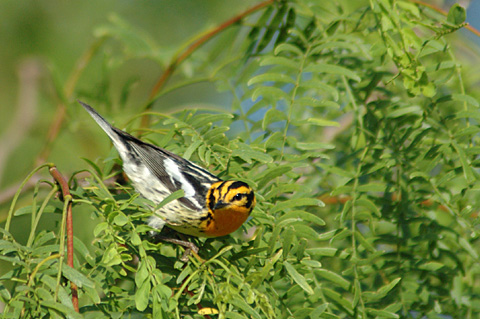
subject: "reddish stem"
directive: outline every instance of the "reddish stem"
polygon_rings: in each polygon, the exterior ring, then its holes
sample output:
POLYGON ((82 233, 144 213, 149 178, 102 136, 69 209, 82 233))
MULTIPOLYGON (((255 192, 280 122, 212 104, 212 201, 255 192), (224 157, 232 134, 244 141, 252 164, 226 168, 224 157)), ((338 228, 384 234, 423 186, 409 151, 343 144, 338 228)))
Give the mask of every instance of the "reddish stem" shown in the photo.
MULTIPOLYGON (((73 244, 73 228, 72 207, 71 196, 68 184, 66 180, 54 165, 49 170, 53 178, 59 185, 61 189, 62 193, 63 200, 68 200, 67 211, 66 223, 67 245, 67 265, 73 268, 73 263, 74 259, 73 252, 74 247, 73 244)), ((78 291, 78 287, 71 281, 72 300, 73 306, 76 312, 79 312, 78 291)))
MULTIPOLYGON (((267 0, 255 5, 243 12, 219 25, 205 34, 189 46, 180 54, 174 57, 167 67, 162 75, 156 83, 150 94, 149 100, 152 101, 173 73, 178 65, 191 55, 194 51, 221 31, 238 22, 250 14, 267 6, 273 3, 276 0, 267 0)), ((142 119, 142 127, 148 126, 148 117, 144 116, 142 119)), ((148 103, 147 110, 151 108, 152 103, 148 103)))

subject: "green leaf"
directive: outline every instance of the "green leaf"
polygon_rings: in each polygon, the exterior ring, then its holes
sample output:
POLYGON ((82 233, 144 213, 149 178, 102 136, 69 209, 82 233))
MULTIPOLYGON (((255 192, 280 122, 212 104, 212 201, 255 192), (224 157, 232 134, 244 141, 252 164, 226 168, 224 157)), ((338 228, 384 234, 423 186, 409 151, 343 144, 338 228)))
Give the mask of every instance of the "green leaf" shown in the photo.
POLYGON ((318 225, 323 226, 325 225, 325 221, 321 218, 311 213, 305 212, 307 211, 303 211, 299 210, 301 211, 295 211, 289 212, 284 215, 280 218, 278 220, 279 223, 284 220, 289 219, 296 219, 314 223, 314 224, 318 225))
POLYGON ((43 300, 39 302, 42 307, 50 308, 55 310, 63 314, 64 315, 63 317, 74 319, 80 319, 84 318, 81 314, 77 313, 74 309, 66 306, 60 303, 51 301, 43 300))
POLYGON ((465 153, 462 147, 459 146, 455 140, 453 140, 452 143, 453 148, 454 148, 459 156, 460 161, 463 169, 464 176, 468 183, 471 183, 476 180, 471 166, 468 161, 465 153))
POLYGON ((226 317, 224 318, 239 319, 247 319, 249 318, 239 313, 230 311, 226 311, 225 313, 226 317))
POLYGON ((9 291, 4 285, 0 283, 0 300, 4 301, 8 301, 10 300, 12 296, 9 291))
POLYGON ((475 119, 476 121, 480 121, 480 112, 476 111, 460 111, 455 114, 455 118, 460 119, 467 118, 475 119))
POLYGON ((192 120, 189 124, 193 126, 194 128, 198 129, 202 129, 206 126, 208 126, 215 122, 221 122, 230 120, 234 117, 233 116, 232 114, 222 113, 218 113, 220 114, 195 114, 195 116, 192 116, 192 120))
POLYGON ((232 152, 232 156, 234 156, 238 157, 242 159, 246 162, 250 164, 255 160, 262 163, 268 163, 273 162, 273 158, 265 152, 262 152, 254 149, 247 145, 242 143, 238 143, 237 146, 240 147, 232 152))
POLYGON ((395 4, 402 9, 407 11, 415 17, 420 19, 420 11, 417 5, 413 3, 411 3, 407 1, 399 1, 395 3, 395 4))
POLYGON ((473 248, 469 242, 463 237, 460 237, 459 239, 459 243, 461 247, 465 249, 475 260, 479 260, 479 256, 475 248, 473 248))
POLYGON ((228 130, 231 128, 227 126, 219 126, 211 129, 203 135, 203 138, 208 144, 212 144, 220 138, 221 139, 225 138, 225 134, 222 133, 229 131, 228 130))
POLYGON ((256 319, 260 319, 262 318, 259 313, 245 302, 245 300, 237 296, 234 296, 233 299, 230 300, 229 303, 235 306, 251 316, 251 317, 256 319))
POLYGON ((327 150, 331 150, 335 148, 335 145, 331 144, 323 143, 313 143, 301 142, 297 142, 295 145, 295 147, 301 150, 309 151, 312 150, 319 150, 323 149, 327 150))
POLYGON ((353 310, 349 300, 343 297, 342 295, 335 291, 324 286, 323 285, 322 291, 325 296, 328 300, 330 300, 339 305, 347 311, 348 318, 353 316, 353 310))
MULTIPOLYGON (((64 305, 68 307, 73 309, 73 306, 71 298, 69 294, 64 286, 59 286, 58 287, 56 278, 54 278, 43 273, 39 278, 42 283, 47 287, 48 287, 50 291, 46 293, 50 295, 43 299, 48 300, 53 300, 52 296, 52 292, 58 291, 58 298, 61 302, 64 305)), ((84 289, 88 286, 83 286, 82 289, 84 289)))
POLYGON ((354 296, 353 297, 352 305, 354 308, 357 307, 361 297, 362 290, 361 286, 360 281, 357 277, 356 279, 355 277, 352 289, 353 291, 354 296))
POLYGON ((313 290, 306 280, 289 262, 285 261, 284 262, 284 266, 287 271, 292 279, 306 292, 311 295, 315 292, 313 290))
POLYGON ((316 64, 311 64, 306 67, 304 71, 307 72, 322 73, 333 74, 341 76, 344 76, 358 82, 362 81, 361 80, 361 78, 353 71, 344 67, 336 65, 324 63, 314 63, 316 64))
POLYGON ((157 60, 162 61, 167 59, 165 51, 157 49, 157 45, 150 35, 142 30, 136 28, 128 22, 115 14, 110 14, 109 20, 111 24, 99 27, 94 30, 95 37, 111 37, 121 42, 123 49, 130 55, 140 57, 144 57, 146 56, 155 58, 157 60), (158 54, 162 51, 162 55, 158 54))
POLYGON ((92 161, 86 158, 84 158, 82 157, 81 159, 91 166, 97 174, 98 176, 102 176, 103 175, 101 169, 92 161))
MULTIPOLYGON (((318 163, 318 166, 330 173, 335 174, 339 176, 344 177, 351 179, 355 177, 355 172, 351 170, 349 170, 343 169, 338 166, 336 166, 326 165, 322 163, 318 163)), ((349 192, 351 191, 345 191, 344 188, 349 188, 352 186, 339 186, 338 188, 333 191, 331 195, 333 196, 337 191, 342 193, 344 194, 349 192)))
POLYGON ((127 216, 123 213, 122 212, 118 212, 116 216, 114 217, 113 221, 116 225, 121 226, 123 226, 129 222, 129 220, 127 216))
POLYGON ((270 108, 265 114, 263 118, 262 125, 262 129, 265 130, 267 129, 268 125, 274 122, 282 121, 287 119, 287 115, 284 113, 274 108, 270 108))
POLYGON ((135 283, 137 287, 140 287, 144 282, 149 280, 150 274, 150 272, 148 268, 147 261, 146 259, 139 261, 139 265, 137 271, 135 275, 135 283))
POLYGON ((338 89, 333 86, 314 78, 301 82, 301 87, 314 89, 316 92, 320 91, 328 94, 332 96, 334 101, 338 101, 339 99, 340 94, 338 90, 338 89))
POLYGON ((321 268, 322 266, 321 262, 320 262, 316 260, 302 259, 300 263, 310 268, 321 268))
POLYGON ((107 222, 102 222, 98 224, 95 227, 93 232, 95 237, 99 237, 104 231, 108 229, 109 226, 107 222))
POLYGON ((401 280, 401 278, 396 278, 386 285, 385 285, 380 288, 375 292, 364 292, 363 295, 366 301, 371 302, 377 301, 385 297, 401 280))
POLYGON ((284 250, 280 249, 272 257, 267 259, 264 266, 260 269, 260 271, 255 273, 252 282, 251 286, 256 287, 260 285, 267 277, 269 277, 270 272, 277 262, 282 255, 283 251, 284 250))
POLYGON ((203 144, 203 141, 199 139, 190 144, 183 154, 183 158, 189 160, 194 151, 197 150, 198 147, 203 144))
POLYGON ((349 281, 345 279, 341 276, 329 270, 325 269, 316 269, 314 273, 319 275, 323 278, 332 282, 338 285, 342 288, 347 291, 350 289, 350 285, 351 285, 349 281))
POLYGON ((419 266, 419 269, 430 271, 436 271, 444 267, 445 265, 441 263, 437 262, 428 262, 419 266))
POLYGON ((310 206, 319 206, 323 208, 324 204, 321 200, 313 198, 298 198, 296 199, 291 199, 280 202, 272 209, 272 213, 274 213, 280 211, 284 211, 287 209, 295 207, 310 206))
POLYGON ((479 102, 473 97, 465 94, 452 94, 451 96, 453 100, 458 101, 464 102, 468 104, 477 108, 480 106, 479 102))
POLYGON ((180 189, 172 193, 163 199, 155 208, 155 210, 157 210, 171 202, 185 196, 185 193, 183 189, 180 189))
POLYGON ((267 247, 263 247, 261 248, 245 249, 229 257, 229 260, 232 261, 247 257, 252 255, 256 255, 256 256, 265 251, 269 248, 267 247))
POLYGON ((274 53, 275 55, 279 55, 280 53, 285 52, 291 53, 295 56, 303 56, 304 54, 298 47, 292 44, 286 43, 282 43, 275 48, 274 53))
POLYGON ((276 83, 290 83, 294 84, 295 82, 291 77, 285 74, 279 73, 263 73, 265 74, 261 74, 254 77, 248 81, 247 85, 250 86, 257 83, 271 82, 276 83))
POLYGON ((135 298, 135 303, 137 310, 142 311, 143 311, 148 307, 149 303, 149 299, 151 287, 151 284, 149 280, 145 280, 147 281, 143 281, 142 285, 136 290, 134 300, 135 298))
POLYGON ((110 266, 117 265, 122 263, 122 260, 120 255, 114 244, 111 244, 106 250, 103 255, 101 263, 106 264, 104 265, 110 266))
POLYGON ((340 105, 337 103, 332 101, 326 100, 321 100, 311 97, 303 97, 296 99, 293 104, 294 108, 295 106, 299 106, 318 107, 324 107, 336 109, 340 109, 340 105))
POLYGON ((284 259, 288 258, 292 244, 293 240, 294 240, 295 232, 294 228, 292 226, 288 226, 290 227, 287 227, 283 230, 281 238, 283 250, 283 257, 284 259))
POLYGON ((20 216, 28 214, 32 214, 32 209, 34 208, 30 205, 18 209, 14 212, 14 216, 20 216))
POLYGON ((388 318, 395 319, 400 318, 400 316, 398 314, 383 310, 379 310, 372 308, 366 308, 367 313, 377 318, 383 318, 390 319, 388 318))
POLYGON ((62 271, 63 275, 70 281, 74 283, 80 288, 84 286, 92 288, 94 287, 94 283, 83 274, 78 271, 75 269, 65 264, 63 264, 62 271))
POLYGON ((454 4, 450 9, 447 16, 447 21, 455 25, 459 25, 465 22, 466 18, 466 12, 465 8, 464 8, 458 4, 454 4))
POLYGON ((364 198, 362 198, 355 201, 355 203, 356 206, 361 206, 366 208, 372 212, 378 217, 381 217, 381 213, 379 209, 373 202, 368 199, 364 198))
POLYGON ((317 240, 319 236, 318 232, 309 225, 307 225, 304 223, 293 223, 293 226, 295 229, 298 238, 304 238, 310 240, 317 240))
POLYGON ((385 185, 378 183, 368 183, 370 184, 360 185, 357 189, 357 191, 360 192, 384 192, 386 187, 385 185))
MULTIPOLYGON (((476 109, 480 106, 478 101, 473 97, 469 95, 465 94, 452 94, 450 95, 446 95, 439 98, 436 101, 437 104, 442 103, 453 101, 457 101, 462 102, 475 107, 476 109)), ((477 118, 480 112, 478 110, 474 110, 470 112, 472 112, 477 114, 477 118)), ((465 110, 463 110, 459 112, 465 112, 465 110)))
POLYGON ((423 110, 418 106, 410 106, 408 107, 402 107, 394 111, 389 112, 386 116, 388 118, 397 118, 406 115, 414 115, 421 116, 423 112, 423 110))
POLYGON ((320 234, 319 239, 320 240, 328 240, 332 238, 337 232, 337 230, 336 229, 320 234))
POLYGON ((291 99, 290 98, 286 92, 279 88, 271 86, 260 86, 256 88, 252 94, 252 98, 251 98, 254 102, 260 97, 264 98, 268 100, 278 101, 281 100, 289 101, 291 99))
POLYGON ((288 165, 281 165, 283 166, 275 167, 276 166, 267 169, 263 172, 257 176, 257 181, 258 189, 261 189, 270 182, 274 180, 275 178, 283 175, 292 170, 292 167, 288 165))
POLYGON ((260 62, 260 66, 275 65, 283 66, 290 69, 294 70, 298 70, 300 67, 300 63, 296 60, 280 56, 267 56, 269 57, 264 57, 260 62))
POLYGON ((307 122, 317 126, 329 126, 338 127, 341 125, 337 122, 319 118, 309 118, 307 121, 307 122))
MULTIPOLYGON (((480 127, 476 126, 470 126, 459 130, 459 131, 455 133, 456 138, 460 138, 464 136, 473 136, 479 133, 480 133, 480 127)), ((469 151, 468 149, 467 151, 469 151)))

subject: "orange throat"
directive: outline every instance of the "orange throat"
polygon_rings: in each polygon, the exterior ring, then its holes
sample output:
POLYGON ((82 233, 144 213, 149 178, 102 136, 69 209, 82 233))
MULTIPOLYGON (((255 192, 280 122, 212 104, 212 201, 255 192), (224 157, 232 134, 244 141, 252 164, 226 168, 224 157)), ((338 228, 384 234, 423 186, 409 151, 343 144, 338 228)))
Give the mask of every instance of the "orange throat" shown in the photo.
POLYGON ((213 219, 210 219, 207 223, 204 232, 206 236, 211 237, 215 237, 224 236, 229 234, 235 231, 245 222, 249 215, 249 210, 242 208, 227 208, 223 209, 215 210, 213 214, 213 219))

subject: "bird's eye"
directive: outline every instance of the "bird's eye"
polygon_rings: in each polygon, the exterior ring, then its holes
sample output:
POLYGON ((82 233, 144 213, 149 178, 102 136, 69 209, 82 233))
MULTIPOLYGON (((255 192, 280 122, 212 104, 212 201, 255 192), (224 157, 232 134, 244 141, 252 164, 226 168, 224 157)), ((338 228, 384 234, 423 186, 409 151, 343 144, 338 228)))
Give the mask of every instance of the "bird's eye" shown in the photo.
POLYGON ((239 193, 237 194, 233 197, 233 200, 238 201, 242 199, 245 195, 246 194, 239 193))

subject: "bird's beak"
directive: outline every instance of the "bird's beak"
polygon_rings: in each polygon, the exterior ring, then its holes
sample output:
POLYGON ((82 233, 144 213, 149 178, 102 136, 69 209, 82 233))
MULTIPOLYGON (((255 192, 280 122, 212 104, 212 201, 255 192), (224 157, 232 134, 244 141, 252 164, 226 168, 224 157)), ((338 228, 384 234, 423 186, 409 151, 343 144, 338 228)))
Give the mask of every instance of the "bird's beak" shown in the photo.
POLYGON ((224 208, 228 206, 228 204, 222 201, 220 201, 216 203, 214 207, 214 210, 216 210, 224 208))

